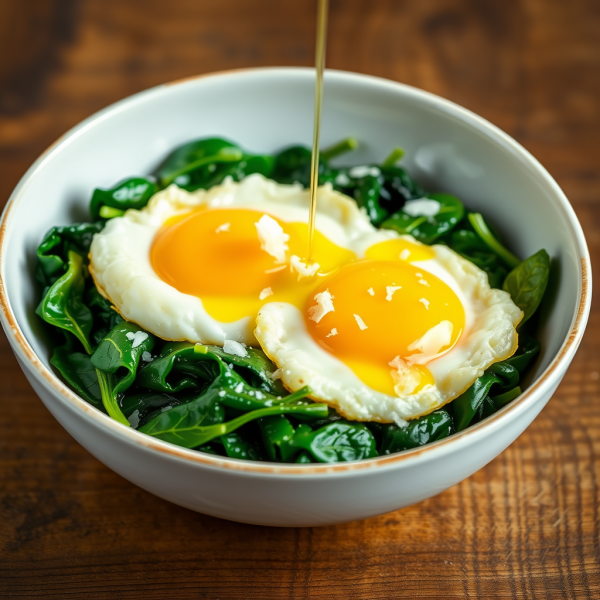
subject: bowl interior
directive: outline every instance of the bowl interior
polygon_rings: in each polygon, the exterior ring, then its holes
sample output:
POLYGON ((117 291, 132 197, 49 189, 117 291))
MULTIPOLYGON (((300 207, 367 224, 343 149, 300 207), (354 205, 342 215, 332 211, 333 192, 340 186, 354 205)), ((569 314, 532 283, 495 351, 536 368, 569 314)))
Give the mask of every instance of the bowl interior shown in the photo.
MULTIPOLYGON (((107 187, 128 176, 149 174, 173 147, 192 138, 213 135, 229 137, 254 152, 271 152, 291 143, 311 144, 314 73, 308 69, 270 69, 211 76, 150 90, 110 107, 77 128, 34 165, 29 176, 17 190, 8 216, 2 268, 9 300, 23 334, 42 361, 49 366, 50 345, 34 312, 41 293, 34 282, 35 250, 47 230, 53 226, 86 220, 89 199, 94 187, 107 187)), ((350 165, 382 160, 395 145, 406 149, 405 167, 429 190, 455 193, 470 208, 480 211, 497 227, 514 253, 524 257, 544 247, 553 258, 553 287, 545 302, 540 325, 542 352, 530 378, 535 378, 546 368, 568 335, 578 309, 581 266, 573 213, 555 184, 518 145, 468 112, 428 94, 390 82, 344 73, 328 72, 326 78, 321 141, 325 146, 351 134, 361 142, 359 150, 340 159, 350 165)))

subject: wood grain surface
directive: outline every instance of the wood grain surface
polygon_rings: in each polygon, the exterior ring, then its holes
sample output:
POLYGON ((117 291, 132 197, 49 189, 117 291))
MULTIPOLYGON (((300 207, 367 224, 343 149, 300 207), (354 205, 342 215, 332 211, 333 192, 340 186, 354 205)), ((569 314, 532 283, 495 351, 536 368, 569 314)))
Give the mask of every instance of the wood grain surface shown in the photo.
MULTIPOLYGON (((289 599, 501 598, 600 599, 599 481, 600 477, 600 317, 594 307, 583 344, 556 395, 532 426, 504 453, 476 475, 433 499, 389 515, 344 525, 309 529, 273 529, 236 524, 197 514, 149 495, 116 475, 81 448, 51 417, 23 377, 4 337, 0 340, 0 598, 289 599)), ((600 256, 600 2, 591 0, 331 0, 328 66, 378 75, 417 86, 457 102, 482 115, 513 136, 541 161, 564 189, 584 226, 594 263, 600 256)), ((269 65, 311 65, 313 58, 315 1, 239 0, 1 0, 0 5, 0 199, 3 204, 23 173, 44 148, 70 127, 107 104, 150 86, 199 73, 242 67, 269 65)))

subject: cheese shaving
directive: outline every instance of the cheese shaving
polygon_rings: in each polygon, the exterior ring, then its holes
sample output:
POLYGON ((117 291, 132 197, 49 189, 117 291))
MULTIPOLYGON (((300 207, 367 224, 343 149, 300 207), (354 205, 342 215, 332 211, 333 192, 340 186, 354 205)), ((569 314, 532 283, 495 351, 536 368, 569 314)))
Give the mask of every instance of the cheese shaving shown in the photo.
POLYGON ((357 314, 353 314, 354 317, 358 325, 360 330, 366 330, 368 327, 364 322, 362 318, 358 315, 357 314))
POLYGON ((273 295, 273 291, 272 291, 271 287, 267 287, 260 292, 259 299, 261 301, 270 296, 273 295))
POLYGON ((405 248, 401 252, 399 258, 404 261, 408 260, 409 257, 411 253, 410 250, 409 250, 405 248))
POLYGON ((427 310, 429 310, 429 307, 430 303, 427 299, 423 298, 420 298, 419 301, 420 302, 424 305, 427 310))
POLYGON ((290 266, 292 271, 298 273, 298 280, 299 282, 302 278, 315 276, 320 267, 319 263, 314 262, 309 264, 301 259, 297 255, 293 255, 290 260, 290 266))
POLYGON ((370 289, 369 287, 368 293, 372 296, 374 296, 375 293, 372 287, 370 289))
POLYGON ((268 253, 279 263, 285 263, 286 259, 286 253, 288 249, 289 234, 285 233, 277 221, 271 217, 265 214, 255 224, 259 240, 261 244, 261 249, 268 253))
POLYGON ((248 353, 244 345, 240 343, 233 340, 224 340, 223 351, 228 354, 244 358, 248 356, 248 353))
POLYGON ((314 296, 314 300, 317 302, 316 306, 310 307, 308 311, 309 319, 317 323, 319 323, 326 314, 335 311, 332 300, 335 298, 331 294, 328 289, 323 292, 319 293, 314 296))
POLYGON ((411 343, 407 348, 410 352, 417 350, 419 352, 406 358, 407 362, 413 364, 424 364, 441 355, 443 348, 449 346, 452 339, 453 323, 445 319, 430 329, 420 338, 411 343))
POLYGON ((230 223, 228 222, 221 225, 216 228, 215 233, 228 232, 230 229, 230 223))
POLYGON ((326 337, 332 337, 338 334, 337 328, 332 328, 332 329, 329 334, 326 335, 326 337))
POLYGON ((387 301, 391 301, 395 292, 403 287, 401 286, 386 286, 386 293, 387 291, 386 299, 387 301))

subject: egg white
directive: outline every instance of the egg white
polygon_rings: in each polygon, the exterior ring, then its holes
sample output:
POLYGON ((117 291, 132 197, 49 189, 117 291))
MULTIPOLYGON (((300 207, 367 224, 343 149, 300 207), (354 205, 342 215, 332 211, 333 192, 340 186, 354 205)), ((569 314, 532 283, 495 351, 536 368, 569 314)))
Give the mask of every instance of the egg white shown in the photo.
MULTIPOLYGON (((141 210, 128 210, 123 216, 109 220, 104 230, 95 236, 90 249, 90 271, 101 294, 108 298, 122 316, 166 340, 181 340, 222 345, 225 339, 232 339, 250 345, 259 345, 253 333, 256 315, 251 315, 231 323, 219 322, 207 313, 200 298, 179 291, 161 279, 153 269, 150 259, 150 251, 155 235, 170 217, 189 212, 204 205, 215 208, 249 208, 271 215, 285 222, 308 222, 309 192, 298 185, 280 185, 259 175, 251 175, 239 183, 226 182, 207 191, 200 190, 190 193, 173 185, 153 196, 146 207, 141 210)), ((351 249, 355 243, 376 230, 352 200, 332 190, 330 185, 319 189, 316 229, 340 247, 351 249)))
MULTIPOLYGON (((465 310, 465 330, 454 347, 450 351, 426 364, 436 384, 426 386, 419 392, 402 396, 393 396, 374 390, 361 381, 350 368, 326 351, 315 341, 307 330, 302 312, 290 304, 276 303, 265 304, 259 311, 255 335, 263 349, 280 370, 282 383, 292 392, 308 384, 312 388, 312 398, 328 403, 344 416, 353 420, 403 423, 407 420, 429 413, 460 395, 492 364, 509 357, 516 351, 518 341, 516 327, 523 314, 505 291, 490 288, 485 272, 446 246, 436 245, 431 247, 435 254, 435 258, 411 263, 421 269, 437 276, 450 286, 458 296, 465 310)), ((375 236, 370 240, 375 243, 375 236)))

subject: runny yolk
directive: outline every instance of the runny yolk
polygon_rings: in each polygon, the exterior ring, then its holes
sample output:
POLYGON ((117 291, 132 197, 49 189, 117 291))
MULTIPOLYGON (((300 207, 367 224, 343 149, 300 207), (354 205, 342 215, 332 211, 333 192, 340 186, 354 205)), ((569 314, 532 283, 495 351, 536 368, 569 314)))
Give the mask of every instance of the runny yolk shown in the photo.
MULTIPOLYGON (((213 208, 190 212, 170 219, 156 235, 150 253, 151 263, 156 273, 166 282, 181 292, 201 298, 205 309, 212 317, 221 322, 233 322, 245 317, 256 317, 260 306, 268 302, 288 302, 302 309, 310 292, 320 283, 322 277, 310 277, 298 281, 298 274, 291 272, 289 264, 278 264, 275 259, 261 248, 256 225, 265 212, 250 209, 224 208, 213 208)), ((320 264, 319 272, 325 274, 344 264, 356 259, 354 253, 338 246, 317 231, 315 231, 314 261, 320 264)), ((289 236, 287 260, 293 255, 304 257, 308 244, 308 227, 306 223, 289 223, 275 219, 289 236)))
POLYGON ((374 389, 393 395, 397 379, 410 379, 414 385, 396 387, 396 392, 412 393, 433 382, 433 378, 425 365, 432 359, 448 350, 456 343, 465 325, 465 313, 461 302, 452 289, 438 277, 402 260, 363 260, 343 267, 320 285, 315 294, 325 293, 331 301, 330 310, 319 318, 311 309, 317 304, 314 297, 308 299, 305 312, 307 326, 313 338, 325 349, 352 368, 358 377, 374 389), (396 380, 389 373, 398 372, 396 380))
POLYGON ((351 368, 358 377, 371 388, 392 395, 407 389, 416 391, 435 381, 425 365, 431 358, 446 351, 455 344, 464 328, 465 316, 461 302, 449 286, 435 276, 410 263, 435 258, 432 248, 400 238, 384 241, 369 247, 362 261, 351 251, 335 244, 319 232, 315 231, 313 260, 320 265, 318 275, 298 280, 297 273, 290 271, 289 260, 292 255, 304 257, 307 246, 308 227, 306 223, 276 221, 289 236, 285 264, 280 264, 261 247, 256 224, 265 212, 249 209, 225 208, 209 208, 196 210, 170 219, 156 235, 150 253, 152 266, 161 279, 183 293, 199 297, 209 315, 221 322, 233 322, 246 317, 255 318, 261 306, 269 302, 284 302, 292 304, 304 312, 307 329, 317 343, 351 368), (331 296, 334 308, 317 322, 310 317, 316 295, 324 292, 331 296))

